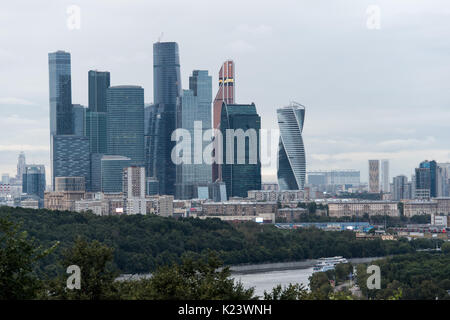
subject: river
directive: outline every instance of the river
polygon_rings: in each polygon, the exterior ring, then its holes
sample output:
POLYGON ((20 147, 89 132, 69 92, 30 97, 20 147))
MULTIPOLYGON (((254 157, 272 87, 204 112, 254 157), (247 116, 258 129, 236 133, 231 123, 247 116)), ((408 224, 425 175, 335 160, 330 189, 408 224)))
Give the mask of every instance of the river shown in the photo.
POLYGON ((298 283, 303 284, 307 289, 309 284, 309 278, 313 272, 313 267, 308 267, 310 268, 300 269, 285 270, 275 271, 270 271, 253 273, 241 274, 233 274, 232 277, 236 280, 240 280, 246 288, 255 287, 255 295, 262 297, 264 296, 264 291, 270 292, 272 288, 280 284, 283 286, 286 286, 290 283, 298 283))

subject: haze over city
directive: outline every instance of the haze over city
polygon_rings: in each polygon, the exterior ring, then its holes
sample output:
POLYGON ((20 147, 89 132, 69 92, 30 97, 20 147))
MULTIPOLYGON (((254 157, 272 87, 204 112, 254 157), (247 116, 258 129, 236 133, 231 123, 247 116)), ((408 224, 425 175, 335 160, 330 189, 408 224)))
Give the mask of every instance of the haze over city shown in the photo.
MULTIPOLYGON (((213 79, 213 93, 217 92, 217 76, 221 62, 232 58, 236 65, 236 102, 241 103, 255 103, 264 129, 277 128, 276 110, 293 100, 307 106, 303 133, 308 171, 322 169, 355 169, 361 171, 361 181, 368 181, 368 159, 389 159, 391 176, 402 174, 409 176, 420 161, 434 159, 440 162, 450 161, 448 123, 450 119, 450 68, 448 61, 450 26, 450 8, 443 6, 444 1, 314 1, 314 6, 309 1, 259 1, 258 5, 240 1, 217 2, 207 1, 186 2, 182 1, 23 1, 3 3, 0 15, 0 68, 2 75, 0 82, 0 125, 2 138, 0 142, 0 172, 15 174, 18 153, 24 150, 28 163, 42 163, 49 167, 49 122, 48 53, 59 49, 69 51, 72 57, 72 103, 88 105, 87 71, 93 69, 111 71, 111 85, 131 84, 143 86, 146 104, 153 102, 153 43, 157 41, 175 41, 179 44, 182 84, 183 88, 188 88, 188 77, 194 69, 208 70, 213 79), (367 7, 376 4, 380 9, 380 29, 367 28, 367 7), (80 29, 69 29, 67 7, 77 5, 81 10, 80 29)), ((275 172, 262 169, 263 181, 276 181, 275 172)))

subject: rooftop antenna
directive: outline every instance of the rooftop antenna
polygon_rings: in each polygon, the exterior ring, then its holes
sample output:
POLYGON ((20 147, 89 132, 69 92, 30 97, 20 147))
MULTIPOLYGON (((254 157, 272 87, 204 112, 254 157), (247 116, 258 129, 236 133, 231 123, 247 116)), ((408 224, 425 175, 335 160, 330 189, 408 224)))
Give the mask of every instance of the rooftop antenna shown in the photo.
POLYGON ((161 32, 160 36, 158 38, 158 43, 160 43, 163 36, 163 32, 161 32))

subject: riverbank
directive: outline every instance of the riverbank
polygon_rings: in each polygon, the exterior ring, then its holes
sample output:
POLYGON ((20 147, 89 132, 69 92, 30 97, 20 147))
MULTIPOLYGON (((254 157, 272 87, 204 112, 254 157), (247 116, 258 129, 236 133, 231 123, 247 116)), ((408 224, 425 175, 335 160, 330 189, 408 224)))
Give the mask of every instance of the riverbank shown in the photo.
MULTIPOLYGON (((307 259, 307 260, 288 262, 272 263, 258 264, 240 265, 230 266, 230 271, 235 275, 244 274, 259 273, 276 271, 291 270, 312 268, 320 260, 316 259, 307 259)), ((351 258, 347 260, 353 264, 367 263, 375 260, 385 258, 383 257, 368 257, 364 258, 351 258)))
MULTIPOLYGON (((243 275, 257 273, 261 273, 279 271, 293 270, 308 269, 313 267, 318 261, 318 259, 307 259, 307 260, 288 262, 273 263, 253 264, 238 265, 230 266, 230 270, 233 275, 243 275)), ((121 274, 115 281, 134 280, 138 280, 152 277, 150 273, 146 274, 121 274)), ((367 263, 375 260, 385 258, 383 257, 368 257, 364 258, 351 258, 347 260, 353 264, 367 263)))

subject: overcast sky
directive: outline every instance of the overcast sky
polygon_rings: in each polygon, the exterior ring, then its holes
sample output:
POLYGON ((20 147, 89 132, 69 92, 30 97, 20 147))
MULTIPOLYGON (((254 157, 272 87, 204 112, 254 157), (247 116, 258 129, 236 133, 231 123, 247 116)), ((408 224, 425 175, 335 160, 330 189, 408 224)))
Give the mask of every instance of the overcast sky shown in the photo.
MULTIPOLYGON (((354 0, 274 1, 156 0, 20 1, 1 1, 0 11, 0 171, 15 175, 18 152, 25 151, 28 163, 41 163, 49 165, 49 144, 48 51, 68 50, 72 57, 72 102, 87 105, 87 72, 91 69, 111 71, 111 85, 134 84, 144 86, 146 103, 153 101, 152 45, 162 35, 161 41, 175 41, 179 43, 183 87, 188 89, 188 77, 194 69, 207 69, 213 77, 213 97, 217 89, 218 70, 225 59, 234 59, 236 66, 236 98, 238 103, 255 102, 264 128, 276 128, 276 109, 294 100, 306 106, 306 117, 303 135, 307 157, 307 170, 330 169, 356 169, 361 171, 361 181, 367 181, 368 159, 390 159, 392 176, 402 174, 410 175, 421 160, 450 161, 450 4, 448 0, 354 0), (67 25, 69 5, 77 5, 80 9, 80 29, 70 29, 67 25), (380 29, 373 29, 373 15, 369 5, 376 5, 380 10, 380 29)), ((275 180, 274 170, 264 169, 263 180, 275 180)))

